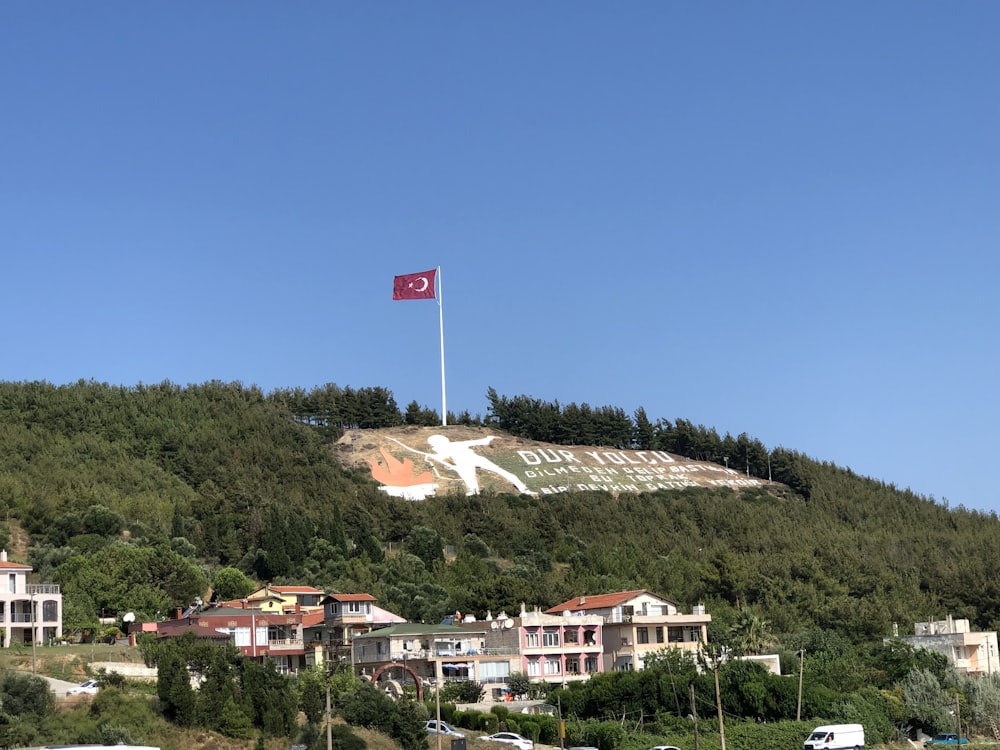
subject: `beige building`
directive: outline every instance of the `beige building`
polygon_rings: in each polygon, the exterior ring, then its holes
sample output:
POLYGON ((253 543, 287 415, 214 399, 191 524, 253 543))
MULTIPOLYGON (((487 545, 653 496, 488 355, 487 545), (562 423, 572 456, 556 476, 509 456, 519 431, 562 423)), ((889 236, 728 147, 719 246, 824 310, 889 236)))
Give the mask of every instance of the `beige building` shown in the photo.
MULTIPOLYGON (((990 675, 1000 672, 1000 653, 998 653, 998 635, 996 631, 972 631, 968 619, 953 619, 950 615, 944 620, 914 623, 914 635, 899 637, 894 631, 894 637, 907 643, 915 648, 921 648, 941 653, 947 657, 950 663, 960 673, 990 675)), ((892 640, 887 637, 884 641, 892 640)))
POLYGON ((702 606, 696 606, 690 614, 681 614, 676 603, 645 590, 634 590, 607 594, 580 596, 546 610, 547 614, 560 614, 570 617, 577 615, 599 615, 603 620, 603 671, 637 671, 643 669, 646 655, 669 648, 677 648, 695 655, 699 652, 702 643, 707 643, 707 626, 711 619, 702 606))

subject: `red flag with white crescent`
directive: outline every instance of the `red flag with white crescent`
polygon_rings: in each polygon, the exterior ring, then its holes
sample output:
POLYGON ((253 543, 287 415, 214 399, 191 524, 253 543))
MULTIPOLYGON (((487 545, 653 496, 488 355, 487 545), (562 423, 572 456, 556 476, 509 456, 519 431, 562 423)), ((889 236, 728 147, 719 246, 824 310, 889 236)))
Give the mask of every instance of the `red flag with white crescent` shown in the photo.
POLYGON ((424 272, 404 275, 398 275, 394 277, 393 300, 436 299, 436 269, 424 272))

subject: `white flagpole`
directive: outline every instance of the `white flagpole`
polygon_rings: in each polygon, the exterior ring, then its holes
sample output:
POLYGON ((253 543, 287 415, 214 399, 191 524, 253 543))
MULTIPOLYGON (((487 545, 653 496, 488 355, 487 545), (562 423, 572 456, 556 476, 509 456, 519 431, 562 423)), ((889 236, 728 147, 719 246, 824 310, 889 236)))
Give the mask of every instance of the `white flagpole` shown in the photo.
POLYGON ((441 268, 439 265, 436 273, 438 288, 438 292, 437 296, 439 305, 440 342, 441 362, 442 411, 442 426, 447 426, 446 388, 445 383, 445 361, 444 344, 443 321, 443 304, 441 274, 441 268))

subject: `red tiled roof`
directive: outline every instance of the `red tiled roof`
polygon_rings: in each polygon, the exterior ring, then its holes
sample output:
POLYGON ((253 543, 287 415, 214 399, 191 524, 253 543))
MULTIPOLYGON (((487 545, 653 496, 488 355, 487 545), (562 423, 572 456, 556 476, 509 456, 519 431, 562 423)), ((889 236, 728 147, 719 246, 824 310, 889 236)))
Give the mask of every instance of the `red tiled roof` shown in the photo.
POLYGON ((580 611, 595 610, 611 608, 638 596, 649 592, 644 589, 596 595, 588 595, 574 598, 544 611, 548 614, 559 614, 566 610, 573 611, 580 611))
POLYGON ((17 563, 6 561, 0 561, 0 568, 9 569, 19 569, 32 570, 32 567, 29 565, 17 563))
POLYGON ((322 610, 310 611, 312 612, 302 611, 302 625, 305 627, 313 627, 322 624, 324 621, 324 613, 322 610))
POLYGON ((346 594, 334 593, 327 596, 334 600, 343 602, 352 601, 376 601, 375 597, 367 593, 355 594, 346 594))

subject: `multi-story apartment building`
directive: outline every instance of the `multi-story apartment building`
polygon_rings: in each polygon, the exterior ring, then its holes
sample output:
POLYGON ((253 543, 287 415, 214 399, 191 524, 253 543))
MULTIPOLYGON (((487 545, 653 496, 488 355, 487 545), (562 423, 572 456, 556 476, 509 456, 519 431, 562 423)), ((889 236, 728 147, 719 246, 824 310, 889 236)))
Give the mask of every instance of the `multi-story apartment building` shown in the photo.
POLYGON ((157 623, 157 637, 178 637, 187 632, 192 632, 199 636, 233 643, 246 656, 260 660, 269 659, 280 673, 295 673, 306 666, 305 651, 302 630, 303 612, 268 612, 245 604, 240 607, 209 607, 184 614, 178 612, 177 618, 157 623))
POLYGON ((646 655, 668 648, 676 648, 696 654, 707 640, 707 627, 711 619, 702 606, 696 606, 691 614, 681 614, 676 603, 645 590, 634 590, 591 596, 580 596, 546 610, 546 614, 562 614, 567 617, 588 615, 600 617, 603 621, 602 631, 603 649, 603 671, 622 670, 642 670, 646 655))
POLYGON ((487 645, 487 633, 490 629, 489 623, 480 622, 461 625, 442 624, 434 625, 411 623, 397 624, 354 636, 352 643, 352 661, 355 672, 379 682, 397 681, 402 686, 416 682, 418 696, 422 696, 423 686, 451 681, 473 681, 481 683, 489 694, 504 687, 511 672, 516 671, 519 661, 516 648, 492 648, 487 645))
POLYGON ((306 641, 317 648, 306 655, 310 663, 320 664, 329 659, 345 662, 350 660, 351 642, 355 636, 395 624, 404 623, 405 619, 377 606, 375 597, 366 593, 334 593, 325 595, 321 601, 321 610, 307 614, 304 620, 306 641))
POLYGON ((0 574, 6 575, 6 583, 0 586, 0 621, 3 627, 3 648, 15 644, 46 644, 62 636, 62 596, 58 585, 29 583, 27 579, 32 570, 31 566, 9 561, 5 549, 0 554, 0 574))
MULTIPOLYGON (((998 655, 998 635, 996 631, 972 631, 968 619, 954 619, 949 615, 945 620, 914 623, 914 635, 899 637, 894 631, 894 637, 907 643, 915 648, 922 648, 944 654, 956 671, 969 674, 990 675, 1000 672, 1000 655, 998 655)), ((886 637, 885 642, 892 640, 886 637)))
MULTIPOLYGON (((530 681, 561 684, 588 679, 592 675, 603 671, 603 618, 599 615, 574 613, 548 614, 537 608, 530 612, 523 608, 517 617, 510 617, 503 611, 495 619, 489 614, 485 623, 465 622, 461 627, 487 626, 485 641, 486 648, 499 652, 517 654, 516 664, 512 659, 512 670, 527 675, 530 681)), ((506 692, 506 678, 500 684, 488 686, 496 699, 504 699, 506 692)))

